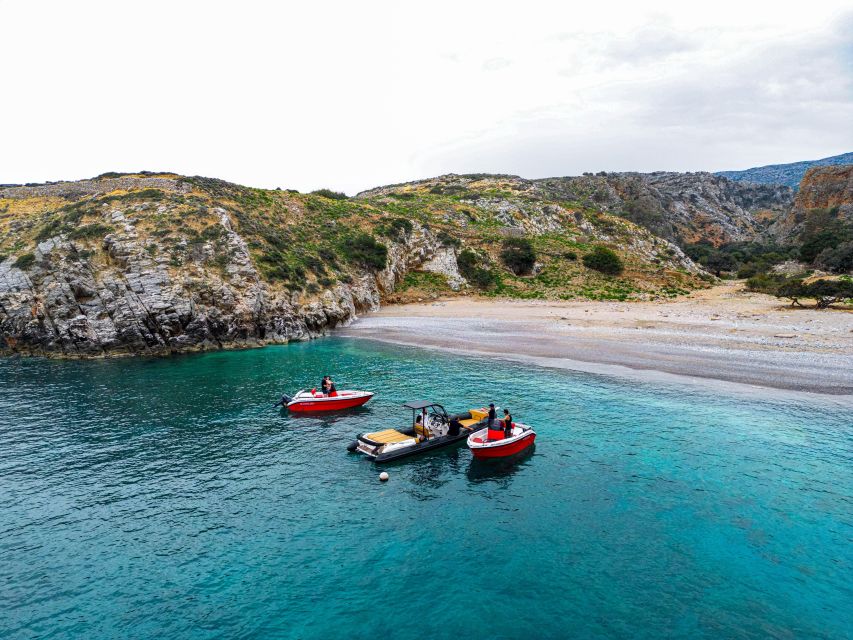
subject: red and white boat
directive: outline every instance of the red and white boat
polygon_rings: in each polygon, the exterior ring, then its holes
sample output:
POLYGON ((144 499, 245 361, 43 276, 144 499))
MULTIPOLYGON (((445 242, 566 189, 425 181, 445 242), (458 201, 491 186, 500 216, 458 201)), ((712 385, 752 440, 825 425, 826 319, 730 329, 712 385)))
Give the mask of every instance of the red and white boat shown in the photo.
POLYGON ((327 395, 312 389, 299 391, 293 397, 283 396, 279 403, 294 412, 308 412, 331 411, 349 409, 363 405, 373 397, 374 392, 350 390, 337 391, 327 395))
POLYGON ((467 439, 467 443, 475 458, 480 459, 500 458, 518 454, 534 444, 536 434, 532 427, 519 423, 512 423, 512 435, 506 436, 502 427, 498 429, 481 429, 471 434, 467 439))

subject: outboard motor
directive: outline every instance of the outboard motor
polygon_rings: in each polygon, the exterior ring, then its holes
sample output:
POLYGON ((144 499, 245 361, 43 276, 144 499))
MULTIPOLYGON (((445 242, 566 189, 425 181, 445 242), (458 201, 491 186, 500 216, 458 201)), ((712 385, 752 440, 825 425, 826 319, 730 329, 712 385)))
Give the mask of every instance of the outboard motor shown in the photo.
POLYGON ((292 399, 291 397, 285 394, 283 394, 281 398, 278 402, 273 405, 273 409, 274 408, 280 405, 283 407, 287 405, 292 399))

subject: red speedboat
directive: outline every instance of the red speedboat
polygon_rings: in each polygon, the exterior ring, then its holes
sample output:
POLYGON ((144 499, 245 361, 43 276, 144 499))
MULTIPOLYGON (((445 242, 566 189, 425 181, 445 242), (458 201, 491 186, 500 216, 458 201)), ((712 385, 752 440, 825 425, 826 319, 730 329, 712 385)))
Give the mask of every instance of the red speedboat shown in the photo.
POLYGON ((329 395, 312 390, 305 390, 297 392, 293 397, 283 396, 279 403, 294 412, 311 412, 343 410, 363 405, 373 397, 374 392, 350 390, 336 391, 329 395))
POLYGON ((518 454, 534 444, 536 434, 532 427, 519 423, 512 423, 512 434, 506 437, 503 428, 493 429, 484 428, 473 433, 467 438, 467 443, 475 458, 479 459, 500 458, 518 454))

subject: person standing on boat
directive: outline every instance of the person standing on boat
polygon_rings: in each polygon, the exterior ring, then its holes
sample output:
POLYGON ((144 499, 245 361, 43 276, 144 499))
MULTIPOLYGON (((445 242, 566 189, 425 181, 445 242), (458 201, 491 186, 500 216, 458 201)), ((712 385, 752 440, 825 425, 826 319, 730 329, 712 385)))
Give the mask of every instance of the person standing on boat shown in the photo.
POLYGON ((331 398, 332 397, 336 396, 337 394, 336 388, 334 383, 331 379, 330 376, 327 376, 328 386, 328 394, 331 398))
POLYGON ((330 378, 326 375, 325 377, 324 375, 321 384, 321 392, 324 396, 328 395, 329 383, 330 378))
POLYGON ((512 426, 513 420, 511 415, 508 409, 504 409, 504 416, 503 420, 504 426, 504 435, 506 439, 512 436, 513 427, 512 426))
POLYGON ((487 428, 491 430, 493 426, 496 419, 496 414, 494 402, 489 404, 489 409, 487 421, 487 428))

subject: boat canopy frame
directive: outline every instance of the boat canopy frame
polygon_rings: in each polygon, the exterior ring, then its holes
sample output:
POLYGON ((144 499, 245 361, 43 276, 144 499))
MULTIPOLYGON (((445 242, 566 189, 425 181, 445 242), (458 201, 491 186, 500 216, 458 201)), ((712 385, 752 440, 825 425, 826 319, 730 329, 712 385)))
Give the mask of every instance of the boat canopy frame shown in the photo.
MULTIPOLYGON (((441 404, 428 401, 411 401, 403 404, 404 407, 412 410, 412 429, 416 427, 417 423, 418 411, 431 410, 430 413, 437 415, 446 423, 449 423, 450 417, 445 408, 441 404)), ((429 435, 429 430, 425 430, 427 439, 431 439, 429 435)))

